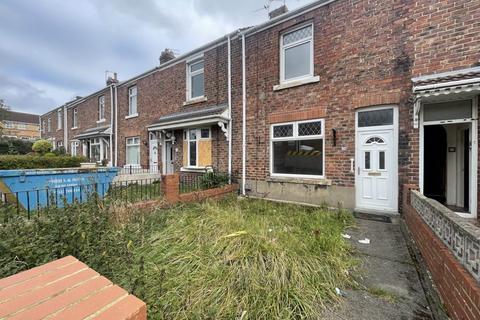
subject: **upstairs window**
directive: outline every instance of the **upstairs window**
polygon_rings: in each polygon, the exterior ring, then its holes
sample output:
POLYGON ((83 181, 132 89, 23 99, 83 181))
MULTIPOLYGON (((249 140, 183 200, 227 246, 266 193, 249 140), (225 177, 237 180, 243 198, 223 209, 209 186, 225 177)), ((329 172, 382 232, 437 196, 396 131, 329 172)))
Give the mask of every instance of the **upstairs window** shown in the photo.
POLYGON ((72 124, 73 128, 77 128, 77 109, 75 109, 77 108, 73 109, 73 115, 72 124))
POLYGON ((204 63, 203 59, 199 60, 195 60, 187 64, 187 100, 191 100, 200 98, 204 97, 204 63))
POLYGON ((100 96, 98 100, 98 121, 104 121, 105 119, 105 96, 100 96))
POLYGON ((310 120, 304 121, 272 125, 271 136, 271 172, 272 176, 292 176, 324 178, 324 124, 323 120, 310 120))
POLYGON ((313 77, 313 26, 311 25, 304 26, 288 32, 281 36, 281 46, 280 61, 281 59, 280 74, 281 82, 287 82, 313 77))
POLYGON ((129 106, 128 113, 129 116, 136 115, 137 115, 137 86, 133 86, 128 89, 129 106))
POLYGON ((50 132, 51 132, 51 118, 48 118, 47 123, 47 131, 50 132))
POLYGON ((46 131, 46 121, 44 120, 42 120, 42 125, 41 129, 42 133, 45 133, 46 131))
POLYGON ((62 129, 63 123, 63 118, 62 111, 60 108, 57 112, 57 128, 58 130, 62 129))

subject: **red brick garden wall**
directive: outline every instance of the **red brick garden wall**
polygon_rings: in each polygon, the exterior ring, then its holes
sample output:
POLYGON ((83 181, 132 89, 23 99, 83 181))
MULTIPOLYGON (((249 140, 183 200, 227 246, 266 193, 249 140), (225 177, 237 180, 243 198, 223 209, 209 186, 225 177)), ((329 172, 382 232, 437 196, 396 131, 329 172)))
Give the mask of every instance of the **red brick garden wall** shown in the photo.
POLYGON ((410 185, 404 185, 403 189, 403 213, 405 221, 423 258, 448 312, 451 319, 471 320, 480 319, 480 287, 478 283, 456 259, 450 251, 423 220, 416 211, 410 204, 410 193, 412 189, 416 189, 416 186, 410 185))

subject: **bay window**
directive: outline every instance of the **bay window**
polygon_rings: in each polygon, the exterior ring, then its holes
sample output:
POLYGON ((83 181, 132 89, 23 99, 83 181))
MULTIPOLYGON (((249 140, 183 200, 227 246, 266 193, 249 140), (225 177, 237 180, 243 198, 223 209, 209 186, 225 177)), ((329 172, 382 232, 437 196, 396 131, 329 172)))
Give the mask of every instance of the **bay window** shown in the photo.
POLYGON ((140 165, 140 139, 141 138, 137 137, 126 138, 126 164, 129 165, 140 165))
POLYGON ((281 73, 280 78, 282 83, 285 82, 298 80, 313 77, 313 25, 309 24, 288 32, 281 36, 281 46, 280 55, 281 65, 280 69, 281 73))
POLYGON ((272 176, 294 176, 320 178, 324 178, 324 120, 316 120, 302 121, 272 125, 271 130, 271 148, 270 167, 272 176))

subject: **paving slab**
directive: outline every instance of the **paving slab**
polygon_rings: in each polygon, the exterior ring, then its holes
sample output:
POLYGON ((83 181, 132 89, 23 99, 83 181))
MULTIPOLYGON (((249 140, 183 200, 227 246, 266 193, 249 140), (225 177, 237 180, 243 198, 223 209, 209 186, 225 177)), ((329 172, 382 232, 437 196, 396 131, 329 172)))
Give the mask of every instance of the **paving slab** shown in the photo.
POLYGON ((339 305, 323 314, 325 319, 381 320, 390 319, 411 320, 429 320, 433 318, 415 266, 407 247, 401 228, 399 218, 393 216, 390 223, 367 219, 356 219, 356 226, 346 231, 355 250, 360 263, 355 276, 359 286, 354 289, 340 288, 344 294, 339 305), (369 244, 362 244, 357 241, 367 238, 371 240, 369 244))

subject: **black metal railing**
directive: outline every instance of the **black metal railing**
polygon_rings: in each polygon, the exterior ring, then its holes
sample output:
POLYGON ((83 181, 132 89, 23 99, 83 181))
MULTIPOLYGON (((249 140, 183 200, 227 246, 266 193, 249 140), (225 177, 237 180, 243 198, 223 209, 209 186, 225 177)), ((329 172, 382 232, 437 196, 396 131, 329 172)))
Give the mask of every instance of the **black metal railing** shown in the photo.
POLYGON ((119 173, 117 174, 122 175, 145 174, 161 174, 161 169, 159 165, 152 165, 146 164, 148 165, 126 165, 120 168, 119 173))
POLYGON ((215 171, 199 173, 182 173, 180 176, 180 180, 179 189, 180 193, 186 193, 203 190, 218 188, 235 182, 233 176, 229 175, 228 173, 224 173, 215 171))
POLYGON ((20 191, 12 193, 4 192, 0 192, 0 212, 10 213, 23 214, 29 219, 35 214, 39 215, 42 210, 52 206, 59 207, 63 207, 68 205, 84 203, 90 201, 101 201, 108 203, 119 201, 121 202, 132 203, 148 200, 158 199, 163 196, 160 177, 151 179, 143 179, 105 183, 98 183, 66 186, 60 187, 20 191))

